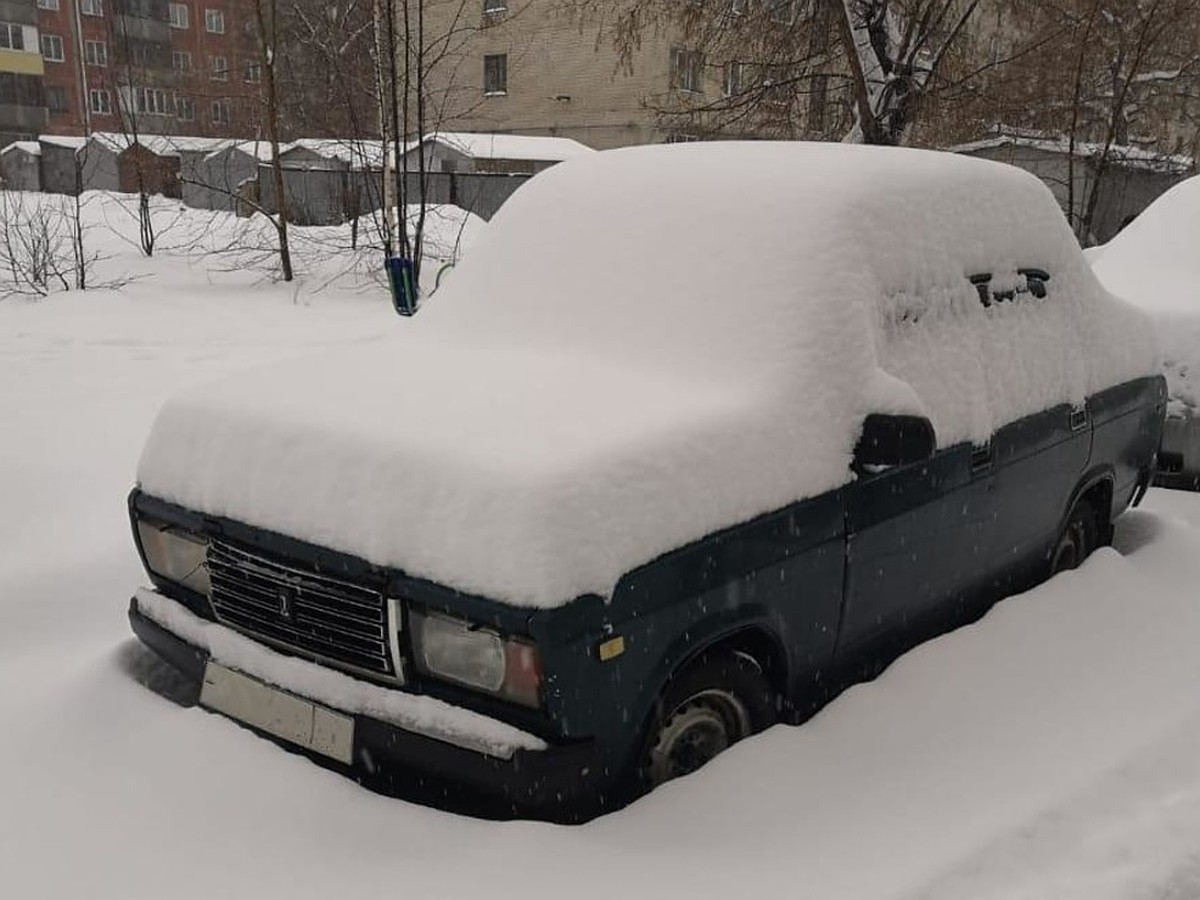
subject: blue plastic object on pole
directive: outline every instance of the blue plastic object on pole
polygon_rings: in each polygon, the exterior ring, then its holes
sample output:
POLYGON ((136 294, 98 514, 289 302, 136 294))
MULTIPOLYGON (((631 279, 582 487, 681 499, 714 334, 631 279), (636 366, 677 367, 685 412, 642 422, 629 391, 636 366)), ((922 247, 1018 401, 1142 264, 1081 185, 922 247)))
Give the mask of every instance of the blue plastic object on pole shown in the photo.
POLYGON ((412 260, 404 257, 388 257, 385 262, 392 294, 393 304, 398 314, 409 317, 415 314, 418 308, 418 298, 414 278, 414 268, 412 260))

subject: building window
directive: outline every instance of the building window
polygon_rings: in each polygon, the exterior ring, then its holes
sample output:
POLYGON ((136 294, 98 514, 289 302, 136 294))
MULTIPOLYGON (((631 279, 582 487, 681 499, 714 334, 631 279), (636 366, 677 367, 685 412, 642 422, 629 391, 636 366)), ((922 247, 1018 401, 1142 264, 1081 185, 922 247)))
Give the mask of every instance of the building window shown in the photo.
POLYGON ((169 96, 167 92, 161 89, 151 88, 135 88, 133 92, 134 109, 140 114, 166 116, 172 114, 172 106, 169 101, 169 96))
POLYGON ((106 115, 112 115, 112 109, 111 98, 108 90, 92 89, 89 92, 89 104, 91 112, 95 114, 106 115))
POLYGON ((172 68, 175 72, 182 73, 190 73, 192 70, 192 56, 190 52, 186 51, 172 51, 172 68))
POLYGON ((38 0, 37 4, 38 8, 46 10, 55 11, 60 10, 60 4, 59 0, 38 0))
POLYGON ((62 113, 67 111, 67 94, 65 88, 56 86, 46 86, 45 91, 46 102, 48 110, 52 113, 62 113))
POLYGON ((83 15, 103 17, 103 0, 80 0, 80 10, 83 15))
POLYGON ((211 101, 211 106, 210 113, 212 124, 217 125, 229 125, 230 121, 230 106, 229 101, 225 99, 211 101))
POLYGON ((42 56, 46 61, 55 62, 60 62, 64 61, 64 51, 62 37, 58 35, 42 33, 41 38, 41 44, 42 56))
POLYGON ((484 55, 484 93, 488 95, 502 95, 507 93, 507 54, 502 54, 484 55))
POLYGON ((698 51, 676 47, 671 50, 670 80, 672 88, 682 91, 698 93, 702 91, 703 55, 698 51))
POLYGON ((736 96, 745 91, 750 84, 750 76, 751 68, 748 63, 732 61, 725 65, 723 81, 723 92, 726 97, 736 96))
POLYGON ((507 0, 483 0, 483 12, 486 14, 499 14, 507 11, 508 7, 507 0))
POLYGON ((179 29, 187 29, 189 26, 189 10, 188 6, 182 3, 169 3, 169 23, 172 28, 179 29))
POLYGON ((180 95, 176 95, 175 101, 176 117, 182 121, 193 121, 195 118, 195 106, 192 98, 180 95))
POLYGON ((214 34, 223 34, 225 30, 223 11, 215 9, 206 9, 205 14, 206 28, 207 32, 214 34))
POLYGON ((244 80, 248 83, 257 83, 261 82, 262 71, 261 64, 256 61, 250 61, 245 64, 244 80))
POLYGON ((85 41, 85 60, 88 65, 92 66, 103 67, 107 66, 107 46, 105 42, 101 41, 85 41))
POLYGON ((23 50, 25 49, 23 26, 17 24, 12 24, 4 22, 0 22, 0 49, 23 50))
POLYGON ((219 81, 228 81, 228 68, 227 59, 223 56, 209 56, 209 74, 210 80, 219 81))

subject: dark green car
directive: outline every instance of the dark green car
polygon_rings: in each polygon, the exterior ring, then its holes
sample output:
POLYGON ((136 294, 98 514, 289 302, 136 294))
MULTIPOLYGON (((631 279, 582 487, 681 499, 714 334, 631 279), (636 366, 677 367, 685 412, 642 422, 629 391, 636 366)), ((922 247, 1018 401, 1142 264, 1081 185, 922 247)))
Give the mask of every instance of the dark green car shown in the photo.
POLYGON ((185 393, 165 406, 148 441, 130 506, 138 548, 154 585, 135 594, 129 618, 143 641, 194 679, 200 703, 387 790, 429 777, 499 799, 502 811, 567 820, 589 816, 700 766, 730 745, 777 722, 799 723, 848 684, 869 677, 914 643, 979 617, 993 602, 1077 565, 1112 537, 1113 522, 1149 485, 1166 404, 1148 323, 1098 286, 1048 192, 1031 177, 997 164, 920 151, 765 143, 635 148, 564 163, 522 188, 427 309, 375 343, 235 377, 185 393), (722 223, 645 253, 704 212, 722 223))

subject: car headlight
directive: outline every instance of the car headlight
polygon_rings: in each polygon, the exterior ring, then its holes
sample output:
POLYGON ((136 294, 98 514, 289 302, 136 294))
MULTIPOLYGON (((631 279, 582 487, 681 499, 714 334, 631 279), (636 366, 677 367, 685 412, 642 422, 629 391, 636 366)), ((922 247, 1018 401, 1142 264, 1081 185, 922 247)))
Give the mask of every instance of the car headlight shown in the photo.
POLYGON ((487 692, 530 707, 540 706, 541 666, 536 647, 528 641, 502 637, 497 633, 463 620, 436 613, 424 613, 412 611, 409 618, 415 665, 421 672, 455 683, 487 692))
POLYGON ((153 574, 182 585, 207 597, 210 595, 210 583, 206 560, 208 543, 205 537, 172 526, 139 519, 137 525, 139 539, 147 565, 153 574))

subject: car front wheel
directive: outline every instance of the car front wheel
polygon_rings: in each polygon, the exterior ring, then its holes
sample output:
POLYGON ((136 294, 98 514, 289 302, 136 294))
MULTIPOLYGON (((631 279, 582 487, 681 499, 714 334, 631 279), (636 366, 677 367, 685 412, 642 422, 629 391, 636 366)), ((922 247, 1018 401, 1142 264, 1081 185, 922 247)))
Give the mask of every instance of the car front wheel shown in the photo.
POLYGON ((774 692, 755 660, 742 654, 722 653, 702 657, 669 683, 649 733, 642 767, 645 783, 651 788, 696 770, 733 744, 773 723, 775 716, 774 692))

